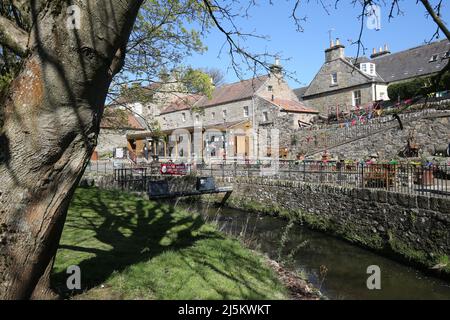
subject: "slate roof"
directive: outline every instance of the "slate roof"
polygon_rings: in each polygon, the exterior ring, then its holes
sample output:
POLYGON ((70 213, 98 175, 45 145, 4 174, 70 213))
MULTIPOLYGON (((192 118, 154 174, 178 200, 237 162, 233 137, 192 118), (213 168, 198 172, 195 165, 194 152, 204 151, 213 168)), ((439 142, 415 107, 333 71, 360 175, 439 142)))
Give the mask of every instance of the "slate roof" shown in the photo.
POLYGON ((242 100, 252 97, 261 87, 264 83, 268 80, 269 76, 262 76, 260 77, 256 77, 252 79, 245 80, 238 82, 224 85, 215 89, 212 95, 211 99, 204 97, 200 102, 199 100, 198 106, 205 107, 213 106, 242 100))
POLYGON ((285 111, 299 113, 312 113, 316 114, 320 112, 316 110, 306 107, 303 103, 291 100, 289 100, 276 98, 272 101, 269 101, 274 105, 279 107, 285 111))
POLYGON ((375 63, 377 72, 387 83, 391 82, 403 80, 413 77, 428 75, 439 71, 448 63, 449 59, 443 59, 443 55, 450 50, 450 42, 446 39, 443 40, 412 48, 407 50, 385 55, 373 59, 370 61, 375 63), (435 54, 439 55, 436 62, 430 62, 430 58, 435 54))
POLYGON ((301 102, 303 100, 303 96, 308 88, 308 86, 304 86, 306 87, 301 87, 293 90, 295 94, 301 102))

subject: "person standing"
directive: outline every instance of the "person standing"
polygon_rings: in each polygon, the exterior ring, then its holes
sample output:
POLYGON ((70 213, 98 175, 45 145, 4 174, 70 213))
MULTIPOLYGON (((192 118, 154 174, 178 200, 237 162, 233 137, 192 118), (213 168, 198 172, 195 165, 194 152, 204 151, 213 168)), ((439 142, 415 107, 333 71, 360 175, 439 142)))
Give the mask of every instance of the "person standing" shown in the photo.
POLYGON ((149 151, 148 153, 148 148, 146 144, 144 144, 143 151, 145 159, 148 161, 148 155, 149 151))

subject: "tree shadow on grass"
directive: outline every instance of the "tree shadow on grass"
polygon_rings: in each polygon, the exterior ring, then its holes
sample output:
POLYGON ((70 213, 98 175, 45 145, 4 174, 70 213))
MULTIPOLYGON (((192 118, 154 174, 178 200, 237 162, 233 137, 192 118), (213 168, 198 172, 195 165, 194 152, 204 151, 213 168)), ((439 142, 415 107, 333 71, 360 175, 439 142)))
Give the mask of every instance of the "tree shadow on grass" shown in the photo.
POLYGON ((119 272, 134 264, 149 260, 167 250, 179 250, 193 245, 197 240, 218 238, 216 233, 206 230, 199 232, 204 224, 202 217, 177 213, 172 206, 148 201, 140 198, 117 192, 107 192, 96 189, 81 189, 77 191, 70 208, 60 247, 64 252, 61 259, 57 257, 56 264, 59 270, 52 277, 52 283, 54 288, 61 296, 66 298, 78 292, 72 292, 67 289, 66 284, 67 277, 66 268, 72 264, 76 264, 80 267, 82 275, 82 292, 103 284, 114 272, 119 272))

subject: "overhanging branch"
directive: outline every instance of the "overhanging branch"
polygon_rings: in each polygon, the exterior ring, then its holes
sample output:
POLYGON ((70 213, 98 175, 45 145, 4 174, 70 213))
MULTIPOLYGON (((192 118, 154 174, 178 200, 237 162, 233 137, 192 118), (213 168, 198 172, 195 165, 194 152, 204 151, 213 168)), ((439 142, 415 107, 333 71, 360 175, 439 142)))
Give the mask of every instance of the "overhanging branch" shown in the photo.
POLYGON ((0 43, 11 50, 15 53, 20 56, 25 56, 27 51, 29 34, 17 26, 10 20, 0 15, 0 43))

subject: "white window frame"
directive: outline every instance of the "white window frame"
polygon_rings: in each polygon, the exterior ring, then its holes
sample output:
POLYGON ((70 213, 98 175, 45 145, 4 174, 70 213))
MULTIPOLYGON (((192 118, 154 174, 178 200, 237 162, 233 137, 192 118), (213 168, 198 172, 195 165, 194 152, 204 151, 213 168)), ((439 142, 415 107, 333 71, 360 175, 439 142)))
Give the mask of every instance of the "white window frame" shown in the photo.
POLYGON ((267 89, 269 92, 273 92, 273 86, 271 85, 270 84, 267 88, 267 89))
POLYGON ((361 106, 362 100, 362 95, 361 90, 354 90, 352 93, 352 100, 354 108, 356 106, 361 106), (359 95, 360 96, 357 99, 356 94, 358 91, 359 95), (358 101, 356 100, 359 98, 359 104, 355 103, 358 101))
POLYGON ((184 112, 181 113, 182 118, 182 122, 186 122, 186 113, 184 112))
POLYGON ((335 72, 331 74, 331 85, 337 85, 338 83, 338 76, 337 72, 335 72))
POLYGON ((375 65, 373 63, 369 63, 369 72, 371 75, 375 75, 375 65))
POLYGON ((216 113, 214 112, 215 111, 211 112, 211 119, 214 120, 215 118, 216 113))
POLYGON ((268 122, 269 120, 268 112, 266 111, 265 111, 262 113, 263 117, 263 122, 268 122))
POLYGON ((243 109, 243 113, 244 117, 249 117, 249 108, 248 106, 244 106, 243 109))
POLYGON ((367 64, 366 63, 362 63, 361 66, 361 71, 365 73, 367 73, 367 64))
POLYGON ((227 111, 228 110, 224 109, 222 111, 223 118, 226 118, 227 116, 227 111))

